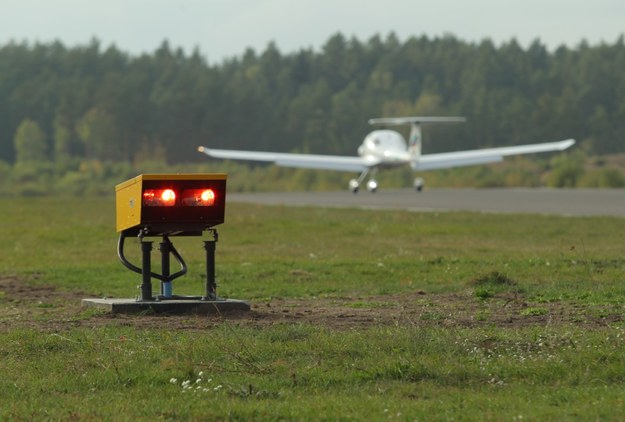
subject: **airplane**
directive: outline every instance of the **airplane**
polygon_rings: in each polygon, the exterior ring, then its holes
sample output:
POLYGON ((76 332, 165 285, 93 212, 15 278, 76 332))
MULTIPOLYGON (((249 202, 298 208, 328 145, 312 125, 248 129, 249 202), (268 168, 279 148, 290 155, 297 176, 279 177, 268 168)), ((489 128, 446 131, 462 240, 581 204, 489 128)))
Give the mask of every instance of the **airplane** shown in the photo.
MULTIPOLYGON (((378 170, 409 165, 416 172, 455 167, 486 164, 500 162, 506 156, 565 150, 575 143, 575 139, 567 139, 562 141, 493 148, 429 154, 421 154, 422 132, 421 125, 462 123, 466 121, 465 117, 453 116, 442 116, 414 117, 389 117, 369 119, 368 123, 372 125, 384 125, 388 126, 411 125, 408 144, 401 134, 394 130, 384 129, 375 130, 369 133, 358 148, 358 156, 344 156, 290 153, 213 149, 202 146, 198 147, 198 151, 210 157, 221 159, 242 160, 274 163, 278 166, 356 172, 360 172, 359 177, 349 180, 349 189, 354 193, 358 192, 363 181, 369 175, 365 188, 370 192, 376 192, 379 184, 375 178, 378 170)), ((415 177, 413 187, 420 192, 425 184, 422 178, 415 177)))

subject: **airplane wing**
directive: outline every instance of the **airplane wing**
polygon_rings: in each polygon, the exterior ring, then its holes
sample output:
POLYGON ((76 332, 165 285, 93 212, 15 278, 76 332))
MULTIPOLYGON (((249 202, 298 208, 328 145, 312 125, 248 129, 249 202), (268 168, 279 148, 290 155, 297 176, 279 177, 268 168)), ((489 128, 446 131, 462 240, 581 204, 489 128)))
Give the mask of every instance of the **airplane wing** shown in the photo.
POLYGON ((505 156, 554 151, 561 151, 567 149, 575 143, 575 139, 568 139, 562 141, 527 145, 504 147, 476 150, 431 154, 422 155, 419 160, 412 165, 413 169, 422 171, 455 167, 492 163, 502 161, 505 156))
POLYGON ((211 157, 222 159, 254 161, 263 162, 270 162, 279 166, 315 169, 356 172, 360 172, 368 168, 379 164, 379 160, 369 160, 359 157, 306 154, 284 153, 214 149, 201 146, 197 150, 211 157))

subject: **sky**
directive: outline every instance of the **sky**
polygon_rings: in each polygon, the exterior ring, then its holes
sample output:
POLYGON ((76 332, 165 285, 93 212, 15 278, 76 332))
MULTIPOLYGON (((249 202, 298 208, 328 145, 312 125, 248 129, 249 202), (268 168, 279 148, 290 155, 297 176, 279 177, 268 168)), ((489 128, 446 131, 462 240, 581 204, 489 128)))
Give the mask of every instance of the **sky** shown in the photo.
POLYGON ((132 55, 154 52, 166 39, 172 48, 181 47, 187 54, 196 49, 211 63, 219 63, 228 58, 241 56, 248 47, 260 54, 272 40, 283 54, 311 48, 318 52, 331 36, 339 32, 350 39, 352 35, 364 43, 377 33, 384 38, 393 31, 401 42, 412 36, 442 37, 450 34, 468 42, 479 42, 487 38, 499 45, 514 38, 525 48, 537 38, 551 50, 563 45, 575 48, 583 39, 593 45, 603 42, 614 43, 625 31, 625 0, 617 0, 318 0, 0 0, 0 47, 10 42, 48 43, 59 39, 67 48, 87 44, 96 37, 104 48, 114 43, 117 48, 132 55))

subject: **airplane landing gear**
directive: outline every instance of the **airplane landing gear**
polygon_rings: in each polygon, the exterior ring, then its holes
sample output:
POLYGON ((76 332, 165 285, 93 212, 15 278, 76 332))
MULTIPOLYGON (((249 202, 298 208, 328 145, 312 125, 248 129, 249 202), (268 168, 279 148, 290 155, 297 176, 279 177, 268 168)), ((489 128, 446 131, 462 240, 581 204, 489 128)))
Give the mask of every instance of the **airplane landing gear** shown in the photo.
POLYGON ((373 179, 371 179, 367 182, 366 186, 368 191, 372 193, 374 193, 377 191, 378 185, 377 181, 373 179))
POLYGON ((421 192, 423 190, 424 184, 424 179, 419 177, 418 177, 414 179, 414 183, 413 185, 417 192, 421 192))
MULTIPOLYGON (((358 179, 351 179, 349 182, 349 189, 354 193, 358 193, 360 184, 365 178, 368 174, 369 172, 369 168, 367 168, 359 175, 358 179)), ((374 171, 375 173, 375 168, 374 171)), ((377 183, 376 186, 377 188, 377 183)))
MULTIPOLYGON (((354 193, 358 193, 360 185, 368 174, 370 169, 365 169, 360 175, 357 179, 351 179, 349 182, 349 189, 354 193)), ((374 178, 377 172, 377 168, 372 168, 370 178, 367 182, 366 185, 367 190, 372 193, 376 192, 378 187, 378 183, 374 178)))
POLYGON ((349 182, 349 189, 354 193, 358 193, 359 189, 359 183, 357 179, 351 179, 349 182))

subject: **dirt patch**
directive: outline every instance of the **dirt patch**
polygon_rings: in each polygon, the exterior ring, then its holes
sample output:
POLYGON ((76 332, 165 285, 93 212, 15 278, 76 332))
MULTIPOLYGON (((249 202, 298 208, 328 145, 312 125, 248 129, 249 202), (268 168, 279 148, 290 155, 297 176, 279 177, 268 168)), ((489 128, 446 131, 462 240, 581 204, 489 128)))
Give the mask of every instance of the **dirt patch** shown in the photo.
POLYGON ((40 275, 34 274, 29 281, 22 280, 15 276, 7 276, 0 278, 0 298, 15 304, 21 304, 19 303, 30 304, 34 303, 41 304, 52 304, 69 300, 73 300, 77 297, 86 294, 81 292, 67 292, 57 289, 54 285, 39 284, 40 275))
POLYGON ((516 328, 534 325, 578 325, 592 328, 606 325, 624 319, 618 311, 605 306, 591 306, 574 302, 530 303, 520 294, 502 293, 490 296, 486 299, 478 297, 472 289, 456 293, 434 294, 418 291, 401 294, 356 298, 350 297, 290 299, 273 299, 269 301, 252 302, 252 310, 248 312, 230 312, 218 315, 128 315, 93 312, 80 306, 81 299, 90 296, 81 292, 60 291, 53 286, 34 281, 27 282, 16 277, 2 277, 0 281, 0 331, 18 328, 33 328, 45 331, 59 331, 75 327, 126 326, 141 328, 161 328, 191 330, 204 330, 226 322, 236 325, 261 327, 285 323, 304 323, 335 329, 365 328, 375 326, 394 326, 398 325, 454 327, 469 327, 490 326, 516 328))

